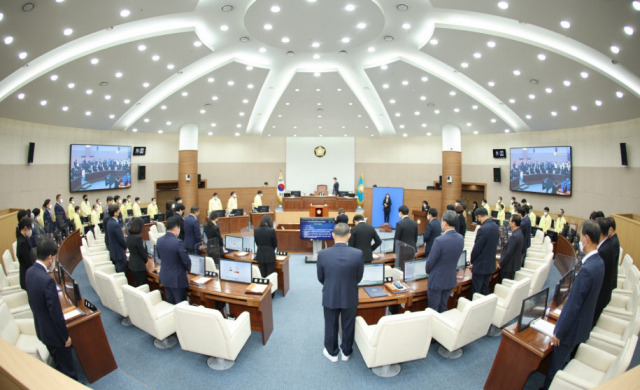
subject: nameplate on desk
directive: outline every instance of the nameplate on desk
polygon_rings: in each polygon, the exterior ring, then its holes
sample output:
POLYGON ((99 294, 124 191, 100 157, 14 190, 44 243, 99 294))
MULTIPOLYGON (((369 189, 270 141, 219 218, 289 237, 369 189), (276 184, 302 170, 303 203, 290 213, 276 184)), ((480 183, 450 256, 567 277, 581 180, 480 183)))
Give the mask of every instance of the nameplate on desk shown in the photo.
POLYGON ((288 254, 288 252, 284 251, 278 251, 277 250, 276 255, 281 256, 287 256, 288 254))
POLYGON ((263 284, 268 284, 270 283, 268 279, 266 278, 252 278, 252 283, 263 284))
POLYGON ((89 301, 86 299, 84 299, 84 305, 89 309, 92 311, 97 311, 97 307, 89 301))
POLYGON ((384 280, 385 283, 388 283, 393 281, 393 278, 391 277, 385 277, 384 280))
POLYGON ((251 253, 253 252, 251 248, 244 248, 243 250, 246 252, 251 253))
POLYGON ((369 287, 364 287, 364 289, 371 298, 381 297, 389 295, 382 286, 371 286, 369 287))
POLYGON ((205 276, 210 277, 218 277, 218 273, 213 271, 205 271, 205 276))

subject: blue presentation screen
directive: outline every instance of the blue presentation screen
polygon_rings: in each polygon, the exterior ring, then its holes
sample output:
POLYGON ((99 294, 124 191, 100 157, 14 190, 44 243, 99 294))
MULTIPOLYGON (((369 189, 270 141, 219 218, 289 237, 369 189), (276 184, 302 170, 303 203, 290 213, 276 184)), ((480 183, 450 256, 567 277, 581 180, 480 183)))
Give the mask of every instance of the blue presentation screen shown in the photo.
POLYGON ((404 202, 404 189, 395 187, 374 187, 373 190, 371 226, 377 227, 384 224, 383 200, 388 192, 391 200, 391 208, 389 221, 389 225, 393 228, 400 219, 398 215, 398 209, 404 202))
POLYGON ((544 147, 510 148, 510 190, 515 191, 550 194, 564 196, 572 196, 572 151, 570 145, 561 147, 544 147))
POLYGON ((302 217, 300 220, 300 238, 306 240, 314 239, 319 240, 333 240, 332 234, 335 224, 335 220, 331 218, 302 217))

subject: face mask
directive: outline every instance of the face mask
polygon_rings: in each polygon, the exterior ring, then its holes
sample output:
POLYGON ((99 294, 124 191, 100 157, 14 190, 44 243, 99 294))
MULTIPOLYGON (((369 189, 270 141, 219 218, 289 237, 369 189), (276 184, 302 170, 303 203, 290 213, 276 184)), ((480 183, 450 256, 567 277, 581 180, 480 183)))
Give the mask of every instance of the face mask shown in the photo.
POLYGON ((544 216, 547 216, 549 214, 546 212, 544 212, 544 216))

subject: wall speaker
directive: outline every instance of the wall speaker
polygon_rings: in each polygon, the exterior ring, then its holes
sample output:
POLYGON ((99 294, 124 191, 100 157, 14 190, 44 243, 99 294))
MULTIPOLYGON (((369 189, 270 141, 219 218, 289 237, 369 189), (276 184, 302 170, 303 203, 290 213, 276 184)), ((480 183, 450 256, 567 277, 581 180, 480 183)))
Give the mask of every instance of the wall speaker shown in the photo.
POLYGON ((138 180, 145 180, 146 176, 146 166, 139 165, 138 168, 138 180))
POLYGON ((442 175, 440 175, 439 178, 439 185, 441 189, 442 187, 442 175))
MULTIPOLYGON (((28 158, 27 163, 29 164, 33 163, 34 160, 35 144, 34 142, 30 142, 29 145, 28 154, 28 158)), ((626 160, 626 151, 625 153, 625 162, 626 160)))
POLYGON ((199 188, 202 182, 201 179, 201 174, 198 173, 197 177, 198 179, 197 184, 199 188))
POLYGON ((627 154, 626 143, 620 143, 621 165, 626 166, 628 165, 627 154))
POLYGON ((496 168, 493 168, 493 181, 496 182, 501 182, 501 171, 500 167, 496 168))

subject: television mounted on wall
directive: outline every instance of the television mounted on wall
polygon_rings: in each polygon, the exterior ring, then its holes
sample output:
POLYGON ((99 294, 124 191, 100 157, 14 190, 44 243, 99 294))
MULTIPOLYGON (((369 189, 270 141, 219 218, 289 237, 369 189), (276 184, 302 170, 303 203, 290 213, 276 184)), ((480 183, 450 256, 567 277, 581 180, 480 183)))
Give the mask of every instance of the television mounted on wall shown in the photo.
POLYGON ((131 158, 132 150, 131 146, 72 144, 70 147, 70 161, 69 170, 70 192, 80 192, 111 189, 131 188, 131 158))
POLYGON ((556 195, 561 196, 572 196, 572 148, 568 146, 554 146, 552 147, 523 147, 510 149, 510 190, 514 191, 556 195))

